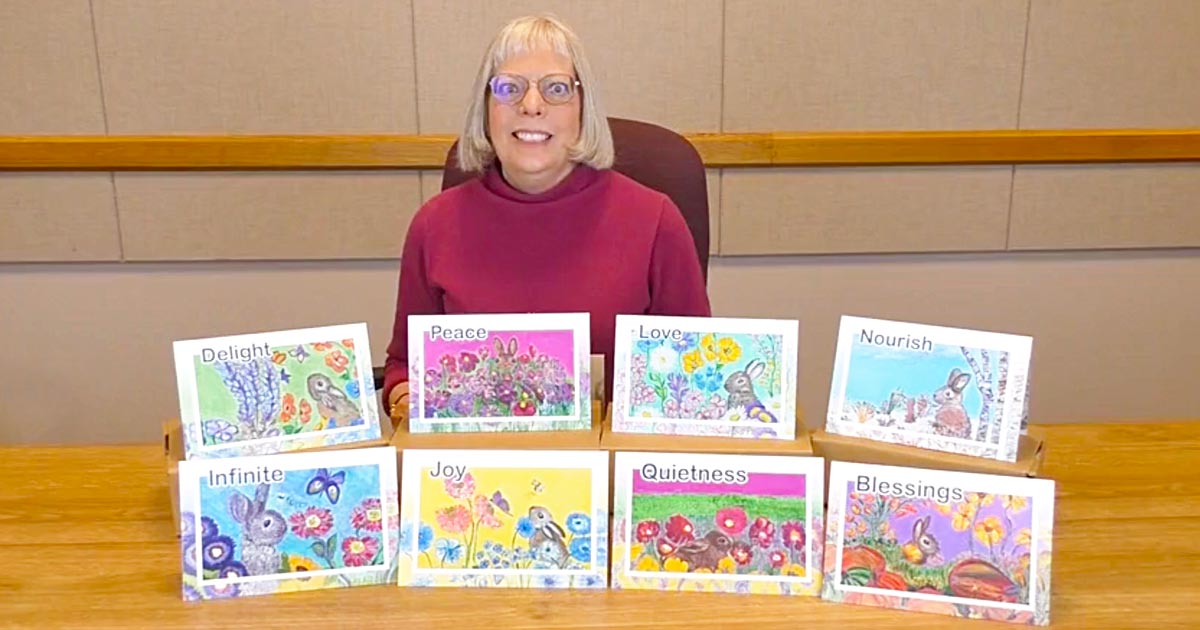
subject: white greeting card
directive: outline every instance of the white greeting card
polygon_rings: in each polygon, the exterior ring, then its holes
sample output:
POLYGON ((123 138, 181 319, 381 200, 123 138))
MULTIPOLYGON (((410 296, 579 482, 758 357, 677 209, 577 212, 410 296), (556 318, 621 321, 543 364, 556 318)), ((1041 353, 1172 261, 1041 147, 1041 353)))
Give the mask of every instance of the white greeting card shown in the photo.
POLYGON ((380 439, 381 433, 366 324, 362 323, 177 341, 173 345, 186 458, 210 458, 278 453, 380 439))
POLYGON ((180 541, 182 553, 182 594, 185 601, 271 594, 305 590, 383 584, 393 581, 398 537, 398 516, 396 452, 392 447, 182 461, 179 465, 180 509, 180 541))
POLYGON ((420 315, 409 317, 410 433, 443 432, 591 430, 590 330, 588 313, 532 313, 528 314, 420 315))
POLYGON ((796 383, 799 323, 792 320, 617 315, 616 320, 612 414, 613 432, 706 435, 754 438, 795 439, 796 383))
POLYGON ((838 462, 831 463, 825 550, 825 576, 822 597, 830 601, 1044 626, 1049 623, 1052 533, 1054 516, 1055 484, 1050 480, 838 462))
POLYGON ((613 589, 677 590, 788 595, 819 595, 822 577, 824 459, 815 457, 787 456, 621 452, 615 453, 612 582, 613 589))
POLYGON ((401 528, 397 583, 401 586, 419 586, 604 589, 607 585, 608 505, 608 453, 596 451, 406 450, 403 457, 401 528))
POLYGON ((1025 411, 1032 338, 1027 336, 846 316, 840 325, 826 425, 827 432, 1004 461, 1015 462, 1025 411))

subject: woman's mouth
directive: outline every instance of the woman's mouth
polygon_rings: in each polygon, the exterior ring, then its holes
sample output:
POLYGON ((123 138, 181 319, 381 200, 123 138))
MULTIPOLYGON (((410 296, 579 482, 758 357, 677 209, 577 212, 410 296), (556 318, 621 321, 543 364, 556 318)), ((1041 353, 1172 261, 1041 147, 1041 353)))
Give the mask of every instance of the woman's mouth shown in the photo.
POLYGON ((519 130, 512 133, 513 137, 524 143, 530 143, 537 144, 546 142, 553 136, 547 132, 537 131, 519 130))

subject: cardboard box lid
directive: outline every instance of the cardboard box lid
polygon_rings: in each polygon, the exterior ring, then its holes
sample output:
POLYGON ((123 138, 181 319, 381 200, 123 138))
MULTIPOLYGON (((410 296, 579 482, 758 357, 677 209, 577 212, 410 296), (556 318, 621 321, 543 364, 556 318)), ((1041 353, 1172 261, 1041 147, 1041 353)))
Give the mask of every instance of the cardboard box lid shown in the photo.
POLYGON ((1016 476, 1037 477, 1045 458, 1045 431, 1036 426, 1029 426, 1027 435, 1021 436, 1018 447, 1018 459, 1014 462, 1006 462, 976 457, 829 433, 823 430, 813 431, 812 438, 813 448, 817 454, 831 461, 835 460, 862 463, 1016 476))

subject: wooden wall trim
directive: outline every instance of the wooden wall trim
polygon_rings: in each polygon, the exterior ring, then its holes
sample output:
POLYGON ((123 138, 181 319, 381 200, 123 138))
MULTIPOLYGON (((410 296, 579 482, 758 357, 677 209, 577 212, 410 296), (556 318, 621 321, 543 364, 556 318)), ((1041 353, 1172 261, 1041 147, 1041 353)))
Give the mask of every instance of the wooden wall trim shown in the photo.
MULTIPOLYGON (((991 131, 802 133, 792 132, 684 134, 695 145, 707 167, 863 166, 1055 163, 1167 162, 1200 161, 1200 129, 1172 129, 1150 130, 1123 129, 1119 130, 1002 130, 991 131)), ((395 169, 441 169, 454 135, 234 135, 230 136, 0 136, 0 171, 279 170, 395 169)))

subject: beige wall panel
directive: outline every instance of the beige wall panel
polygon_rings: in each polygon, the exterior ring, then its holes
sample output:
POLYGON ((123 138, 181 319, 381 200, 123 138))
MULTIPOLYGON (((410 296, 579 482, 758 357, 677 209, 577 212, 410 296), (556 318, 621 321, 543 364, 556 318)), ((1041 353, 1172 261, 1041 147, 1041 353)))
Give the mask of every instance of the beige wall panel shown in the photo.
POLYGON ((1030 24, 1020 122, 1022 128, 1082 128, 1189 127, 1200 126, 1200 14, 1200 2, 1192 0, 1032 0, 1030 24))
POLYGON ((407 1, 393 0, 330 2, 319 0, 188 0, 184 2, 150 2, 131 0, 95 0, 96 23, 110 128, 113 134, 160 133, 258 133, 415 132, 415 95, 412 53, 411 8, 407 1))
POLYGON ((1010 166, 998 167, 946 168, 724 169, 721 188, 721 253, 727 255, 1004 250, 1012 171, 1010 166))
MULTIPOLYGON (((801 320, 799 395, 811 426, 820 426, 826 408, 838 317, 845 313, 1034 335, 1031 411, 1034 423, 1081 422, 1195 418, 1200 402, 1194 367, 1200 359, 1200 341, 1187 334, 1200 302, 1200 250, 1181 252, 951 255, 728 259, 713 260, 709 286, 716 316, 785 317, 801 320)), ((398 267, 389 261, 322 263, 228 263, 99 265, 91 267, 24 265, 0 266, 0 293, 22 308, 0 309, 0 343, 6 352, 0 371, 0 443, 156 441, 160 422, 179 413, 170 345, 176 339, 359 321, 369 324, 373 364, 382 364, 392 322, 398 267), (343 300, 306 300, 304 308, 286 308, 305 287, 336 286, 343 300)))
POLYGON ((179 416, 171 343, 180 339, 365 321, 369 328, 373 365, 382 365, 394 314, 398 266, 392 261, 367 262, 150 265, 44 266, 0 267, 0 292, 22 308, 0 310, 0 342, 6 350, 0 369, 0 443, 45 442, 104 443, 157 441, 161 421, 179 416), (329 291, 315 293, 320 288, 332 288, 338 299, 328 299, 329 291))
POLYGON ((1034 337, 1031 383, 1031 422, 1045 423, 1197 418, 1200 402, 1195 367, 1200 360, 1200 338, 1190 334, 1200 305, 1200 250, 1154 256, 1131 252, 1110 255, 1090 254, 953 255, 798 259, 722 259, 714 263, 709 285, 715 316, 792 317, 801 320, 799 395, 811 427, 824 425, 839 317, 845 314, 1026 334, 1034 337))
POLYGON ((726 0, 723 131, 774 130, 929 129, 1013 128, 1016 124, 1027 0, 726 0))
POLYGON ((720 120, 721 54, 721 0, 613 0, 602 2, 587 0, 506 0, 502 2, 479 0, 414 0, 417 49, 421 133, 461 133, 467 100, 485 50, 496 31, 509 20, 522 15, 548 11, 556 14, 579 34, 598 80, 610 116, 646 120, 684 131, 717 130, 720 120))
POLYGON ((408 222, 420 204, 419 177, 415 172, 379 172, 203 173, 119 173, 116 179, 125 254, 127 260, 274 259, 278 260, 398 257, 408 222))
MULTIPOLYGON (((79 261, 120 260, 121 253, 111 177, 108 173, 74 173, 34 174, 0 173, 0 261, 79 261)), ((0 302, 10 302, 8 297, 0 297, 0 302)))
POLYGON ((425 203, 441 192, 442 180, 442 171, 439 170, 435 171, 420 171, 420 178, 422 203, 425 203))
POLYGON ((0 1, 0 134, 22 135, 27 134, 103 134, 105 129, 90 12, 88 0, 0 1))
POLYGON ((1200 246, 1200 165, 1159 165, 1018 166, 1015 177, 1009 246, 1013 249, 1062 249, 1171 247, 1200 246))

